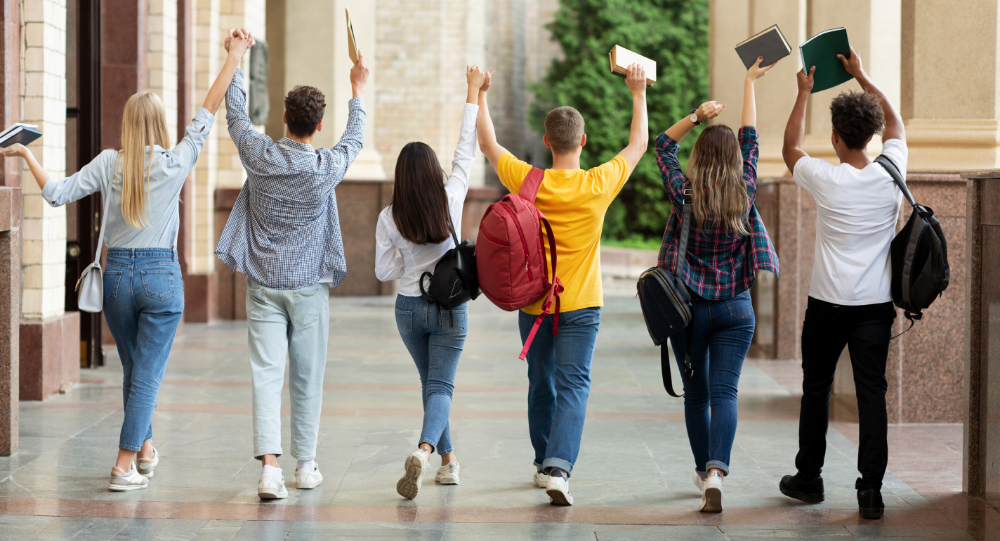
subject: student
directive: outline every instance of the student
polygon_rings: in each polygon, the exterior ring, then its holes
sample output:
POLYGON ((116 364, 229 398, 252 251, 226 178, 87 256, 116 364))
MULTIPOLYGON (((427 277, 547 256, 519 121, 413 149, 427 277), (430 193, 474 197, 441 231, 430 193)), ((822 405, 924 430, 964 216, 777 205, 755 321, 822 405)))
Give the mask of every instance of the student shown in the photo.
POLYGON ((477 66, 467 67, 468 91, 459 138, 450 175, 446 181, 436 154, 427 144, 416 142, 405 145, 397 158, 392 203, 379 214, 376 233, 376 276, 382 281, 401 279, 395 306, 397 329, 416 365, 421 382, 424 411, 423 425, 417 450, 404 461, 405 475, 397 482, 397 493, 412 501, 417 495, 431 455, 436 449, 443 463, 435 476, 435 482, 446 485, 459 485, 459 465, 454 453, 449 430, 449 417, 456 373, 468 326, 468 313, 466 305, 440 310, 423 298, 419 282, 423 273, 432 272, 444 253, 455 247, 452 235, 453 227, 461 228, 463 204, 469 188, 469 177, 475 152, 479 92, 485 81, 485 74, 477 66))
MULTIPOLYGON (((741 126, 738 135, 725 125, 710 125, 697 137, 685 175, 676 156, 680 140, 699 124, 720 114, 725 106, 709 101, 656 138, 657 157, 665 188, 673 205, 660 253, 658 266, 676 270, 691 293, 694 304, 691 352, 692 378, 683 377, 685 416, 688 438, 695 460, 694 483, 702 492, 700 512, 721 512, 723 478, 729 474, 730 457, 737 426, 737 390, 742 367, 754 333, 755 319, 749 294, 758 269, 778 273, 778 259, 755 206, 758 151, 754 83, 777 63, 760 68, 761 57, 746 73, 741 126), (685 261, 678 261, 683 203, 689 189, 693 213, 685 261)), ((686 336, 684 332, 670 339, 681 373, 685 374, 686 336)))
POLYGON ((179 196, 187 175, 194 166, 215 119, 214 115, 244 54, 254 44, 251 35, 237 31, 231 41, 226 62, 180 143, 170 150, 168 121, 161 97, 149 91, 136 93, 126 101, 122 121, 121 150, 105 150, 78 172, 62 179, 51 179, 27 148, 17 143, 3 150, 3 155, 23 157, 49 205, 61 206, 98 192, 108 204, 103 234, 108 250, 103 279, 103 312, 123 366, 124 419, 120 435, 118 456, 107 487, 112 491, 128 491, 146 488, 160 457, 152 442, 152 416, 174 338, 184 307, 184 290, 176 249, 179 224, 179 196))
MULTIPOLYGON (((534 204, 550 221, 554 232, 558 262, 558 275, 565 287, 562 294, 557 336, 552 335, 554 315, 545 316, 527 355, 529 385, 528 396, 529 431, 535 454, 534 484, 547 490, 552 505, 573 505, 567 483, 579 452, 590 387, 590 371, 603 301, 600 262, 600 239, 606 210, 622 188, 645 151, 648 143, 645 72, 637 65, 630 65, 625 81, 632 95, 633 115, 628 146, 609 162, 588 170, 580 169, 580 156, 586 140, 583 116, 571 107, 558 107, 546 115, 544 142, 552 151, 552 168, 546 170, 534 204)), ((517 193, 531 168, 498 144, 486 100, 490 78, 488 74, 486 84, 479 94, 478 134, 480 147, 504 184, 511 192, 517 193)), ((543 298, 519 312, 519 330, 524 342, 541 310, 543 298)))
POLYGON ((846 70, 857 80, 864 92, 843 92, 831 101, 832 132, 831 141, 841 165, 834 166, 823 160, 809 157, 802 149, 807 101, 813 85, 814 67, 798 73, 798 95, 784 134, 783 157, 797 184, 814 196, 817 208, 816 243, 812 276, 802 335, 803 396, 801 402, 796 476, 784 476, 779 485, 782 494, 811 504, 824 501, 824 488, 821 474, 826 448, 830 396, 837 362, 846 344, 849 349, 857 394, 860 428, 858 467, 862 476, 855 483, 861 517, 881 519, 884 509, 880 490, 888 459, 885 368, 895 311, 891 301, 889 252, 903 196, 882 166, 868 159, 867 146, 875 134, 882 133, 884 155, 891 159, 905 178, 907 154, 903 121, 888 99, 864 71, 859 55, 852 47, 849 60, 838 54, 846 70))
POLYGON ((324 480, 314 460, 317 446, 329 331, 329 287, 338 285, 347 272, 334 190, 362 148, 366 120, 363 93, 369 70, 362 55, 349 73, 353 92, 347 126, 339 143, 330 149, 312 147, 314 135, 323 128, 325 97, 319 89, 297 85, 286 96, 283 120, 287 126, 286 136, 277 142, 256 131, 247 113, 247 97, 242 70, 238 70, 226 95, 229 132, 248 176, 225 227, 215 253, 231 270, 244 272, 247 282, 246 302, 249 331, 249 354, 253 391, 254 456, 263 462, 257 493, 261 499, 287 498, 287 491, 277 457, 281 455, 281 398, 287 355, 291 414, 291 455, 297 459, 295 477, 298 489, 312 489, 324 480))

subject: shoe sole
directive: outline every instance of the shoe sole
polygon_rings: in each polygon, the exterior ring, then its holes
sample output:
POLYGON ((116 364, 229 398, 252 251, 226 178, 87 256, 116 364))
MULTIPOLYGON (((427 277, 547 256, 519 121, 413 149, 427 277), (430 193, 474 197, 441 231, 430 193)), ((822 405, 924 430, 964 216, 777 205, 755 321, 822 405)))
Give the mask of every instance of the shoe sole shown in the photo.
POLYGON ((884 514, 883 510, 877 509, 861 509, 859 510, 861 518, 865 519, 869 519, 873 520, 882 519, 884 514))
POLYGON ((279 493, 263 491, 258 490, 258 495, 260 499, 283 499, 287 497, 287 490, 283 493, 279 493))
POLYGON ((547 490, 546 492, 550 499, 550 503, 553 505, 564 506, 569 506, 573 505, 572 497, 558 490, 547 490))
POLYGON ((126 486, 109 484, 109 491, 122 492, 142 489, 146 489, 149 485, 128 485, 126 486))
POLYGON ((319 481, 311 483, 296 483, 298 489, 312 489, 318 486, 322 483, 322 480, 319 481))
POLYGON ((707 488, 704 493, 705 499, 705 505, 700 510, 701 512, 710 513, 720 513, 722 510, 722 491, 717 488, 707 488))
POLYGON ((442 477, 438 477, 434 480, 438 483, 444 485, 460 485, 459 478, 455 477, 447 476, 442 477))
POLYGON ((785 496, 805 502, 805 503, 814 504, 822 503, 825 499, 825 494, 815 494, 789 490, 779 484, 779 489, 785 496))
POLYGON ((423 474, 423 468, 418 458, 412 455, 406 459, 405 467, 406 471, 404 476, 397 482, 397 493, 407 499, 413 500, 418 495, 423 474))

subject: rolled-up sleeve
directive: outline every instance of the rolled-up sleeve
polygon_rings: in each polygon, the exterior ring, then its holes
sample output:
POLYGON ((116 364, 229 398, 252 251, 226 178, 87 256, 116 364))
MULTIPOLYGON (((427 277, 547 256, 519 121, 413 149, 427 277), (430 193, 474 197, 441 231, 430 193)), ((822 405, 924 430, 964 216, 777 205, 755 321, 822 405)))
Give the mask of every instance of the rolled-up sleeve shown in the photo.
POLYGON ((403 274, 405 269, 404 263, 402 257, 396 255, 396 248, 389 237, 388 230, 384 220, 391 219, 388 207, 382 211, 379 217, 376 233, 376 263, 375 272, 376 276, 380 281, 384 282, 400 278, 403 274))
POLYGON ((199 155, 207 138, 215 122, 215 116, 205 108, 201 108, 197 113, 192 121, 192 124, 187 128, 185 137, 181 140, 173 150, 174 154, 185 168, 193 168, 197 161, 199 155))
POLYGON ((683 195, 688 181, 681 167, 676 155, 679 144, 664 133, 660 133, 655 142, 657 157, 657 161, 661 174, 663 184, 672 203, 676 205, 683 205, 683 195))
POLYGON ((76 201, 101 190, 110 185, 110 180, 114 175, 116 164, 117 151, 112 150, 104 150, 96 158, 72 175, 59 179, 51 179, 45 183, 42 193, 43 198, 53 207, 61 206, 76 201))

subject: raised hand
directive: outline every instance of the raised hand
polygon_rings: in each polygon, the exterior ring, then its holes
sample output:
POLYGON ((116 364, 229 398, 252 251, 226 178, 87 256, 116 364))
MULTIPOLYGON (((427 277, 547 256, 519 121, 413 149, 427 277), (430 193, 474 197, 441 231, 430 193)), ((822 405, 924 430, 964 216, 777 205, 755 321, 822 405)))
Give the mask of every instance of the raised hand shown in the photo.
POLYGON ((470 88, 478 90, 484 85, 486 78, 486 73, 476 65, 470 66, 467 65, 467 81, 470 88))
POLYGON ((804 70, 800 70, 797 74, 797 81, 799 92, 810 92, 814 85, 814 80, 815 66, 812 66, 807 75, 804 70))
POLYGON ((627 69, 625 81, 630 91, 634 94, 645 94, 647 86, 644 68, 640 64, 632 63, 627 69))
POLYGON ((843 64, 845 69, 848 73, 856 78, 860 78, 864 72, 860 55, 855 51, 853 47, 850 47, 850 58, 845 58, 843 54, 838 54, 837 56, 843 64))
POLYGON ((251 32, 246 29, 234 29, 226 39, 226 49, 231 55, 241 60, 246 53, 255 43, 251 32))
POLYGON ((491 85, 492 75, 496 72, 494 71, 485 72, 485 76, 483 84, 480 88, 480 92, 483 93, 487 92, 491 85))
POLYGON ((760 56, 754 64, 749 69, 746 76, 746 79, 753 82, 764 76, 772 68, 781 60, 775 62, 768 66, 762 67, 760 65, 764 57, 760 56))
POLYGON ((699 106, 695 113, 701 122, 714 118, 720 114, 725 109, 725 105, 719 103, 715 101, 708 101, 699 106))
POLYGON ((358 60, 351 69, 350 74, 350 79, 354 96, 359 97, 363 95, 363 91, 369 74, 369 69, 365 60, 365 57, 359 49, 358 54, 358 60))

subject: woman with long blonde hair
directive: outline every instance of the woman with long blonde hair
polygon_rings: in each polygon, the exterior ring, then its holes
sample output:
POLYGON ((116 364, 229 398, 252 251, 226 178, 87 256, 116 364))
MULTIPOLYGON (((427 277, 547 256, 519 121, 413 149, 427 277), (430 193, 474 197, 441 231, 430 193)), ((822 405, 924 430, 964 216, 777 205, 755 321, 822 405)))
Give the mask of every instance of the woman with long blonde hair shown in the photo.
POLYGON ((670 338, 684 384, 685 422, 695 461, 694 483, 702 493, 699 509, 704 512, 722 512, 722 478, 729 474, 729 462, 737 424, 737 389, 742 366, 754 334, 755 319, 748 291, 755 281, 757 269, 778 273, 777 256, 754 205, 756 190, 757 140, 754 83, 776 64, 760 67, 761 57, 745 75, 742 121, 738 135, 722 124, 707 127, 695 142, 685 174, 677 158, 678 142, 694 127, 721 114, 725 106, 713 101, 703 104, 656 139, 657 159, 673 209, 665 232, 658 265, 674 271, 690 291, 694 306, 693 320, 687 331, 670 338), (691 207, 690 226, 687 238, 682 238, 683 208, 687 196, 691 207), (679 260, 680 247, 686 240, 686 254, 679 260))
POLYGON ((124 423, 121 430, 117 460, 111 471, 109 491, 127 491, 146 488, 160 457, 152 443, 152 416, 174 338, 184 307, 184 290, 176 249, 179 222, 178 199, 185 179, 194 165, 215 120, 214 113, 219 107, 241 59, 254 42, 251 34, 241 32, 228 46, 229 56, 182 140, 171 150, 168 123, 162 99, 148 90, 131 96, 123 109, 121 150, 105 150, 73 176, 52 180, 27 148, 19 144, 3 149, 3 155, 24 158, 46 201, 57 207, 100 191, 108 209, 103 233, 108 248, 104 282, 104 315, 116 343, 123 368, 124 423))

